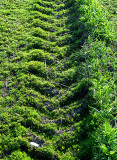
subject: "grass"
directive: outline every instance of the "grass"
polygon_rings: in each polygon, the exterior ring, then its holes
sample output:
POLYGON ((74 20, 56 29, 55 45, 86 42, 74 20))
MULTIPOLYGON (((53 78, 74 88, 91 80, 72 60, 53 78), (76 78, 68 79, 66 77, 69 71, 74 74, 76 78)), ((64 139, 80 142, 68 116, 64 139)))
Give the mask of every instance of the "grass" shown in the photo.
POLYGON ((99 1, 101 0, 72 0, 68 1, 54 0, 45 1, 39 0, 14 0, 10 1, 4 0, 0 2, 0 53, 0 116, 0 159, 7 160, 21 159, 34 160, 40 159, 45 160, 76 160, 92 160, 90 159, 99 160, 105 159, 114 160, 117 158, 116 136, 117 132, 116 127, 117 99, 117 80, 116 82, 117 72, 116 64, 117 62, 116 45, 117 41, 116 32, 116 6, 117 4, 115 0, 99 1), (32 141, 39 144, 39 148, 35 148, 29 144, 32 141))

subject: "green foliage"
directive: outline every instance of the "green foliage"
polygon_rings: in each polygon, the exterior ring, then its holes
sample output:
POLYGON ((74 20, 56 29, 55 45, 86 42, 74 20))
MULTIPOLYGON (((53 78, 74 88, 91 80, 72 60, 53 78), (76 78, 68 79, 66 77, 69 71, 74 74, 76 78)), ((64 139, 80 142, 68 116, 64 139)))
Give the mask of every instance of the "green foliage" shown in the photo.
POLYGON ((115 32, 113 32, 110 21, 108 21, 108 13, 102 5, 101 6, 98 0, 93 0, 89 1, 87 0, 83 2, 81 1, 80 3, 82 2, 82 5, 80 5, 79 10, 81 14, 80 15, 80 24, 85 23, 85 27, 88 32, 91 32, 92 30, 92 36, 97 37, 99 39, 101 39, 108 42, 111 42, 115 40, 115 32))
POLYGON ((116 64, 117 60, 116 45, 117 38, 116 35, 116 4, 115 0, 71 0, 67 1, 57 0, 14 0, 10 1, 6 0, 0 1, 0 20, 1 24, 0 29, 1 33, 0 38, 0 96, 0 159, 21 159, 60 160, 76 160, 94 160, 100 160, 104 159, 113 160, 117 159, 116 135, 117 133, 116 127, 117 113, 117 71, 116 64), (30 142, 36 143, 39 147, 34 147, 30 142))
POLYGON ((94 154, 95 152, 96 156, 95 154, 95 159, 116 159, 117 157, 116 149, 117 151, 116 144, 116 139, 115 141, 116 137, 117 131, 114 127, 113 129, 112 127, 108 122, 104 124, 103 125, 103 126, 98 129, 96 135, 94 135, 98 138, 96 140, 97 146, 95 146, 94 154))
POLYGON ((23 160, 23 159, 27 160, 31 160, 32 159, 28 156, 27 156, 25 152, 18 151, 14 151, 14 153, 13 151, 9 158, 9 160, 23 160))

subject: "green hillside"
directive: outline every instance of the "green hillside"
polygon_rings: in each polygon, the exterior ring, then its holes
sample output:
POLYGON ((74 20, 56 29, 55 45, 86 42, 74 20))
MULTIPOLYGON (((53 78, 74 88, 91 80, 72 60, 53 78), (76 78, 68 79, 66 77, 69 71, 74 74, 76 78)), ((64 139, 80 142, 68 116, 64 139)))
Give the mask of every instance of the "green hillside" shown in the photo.
POLYGON ((0 3, 0 96, 0 159, 3 160, 117 160, 117 1, 115 0, 1 0, 0 3))

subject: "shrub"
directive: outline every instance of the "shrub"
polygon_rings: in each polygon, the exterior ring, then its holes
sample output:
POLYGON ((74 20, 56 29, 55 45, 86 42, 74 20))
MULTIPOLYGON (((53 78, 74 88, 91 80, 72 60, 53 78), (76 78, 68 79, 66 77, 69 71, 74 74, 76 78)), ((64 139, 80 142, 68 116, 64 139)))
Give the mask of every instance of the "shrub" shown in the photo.
POLYGON ((12 152, 10 156, 9 155, 9 160, 25 160, 23 159, 27 160, 31 160, 32 159, 28 156, 27 155, 25 152, 21 152, 20 150, 15 150, 17 151, 12 152))

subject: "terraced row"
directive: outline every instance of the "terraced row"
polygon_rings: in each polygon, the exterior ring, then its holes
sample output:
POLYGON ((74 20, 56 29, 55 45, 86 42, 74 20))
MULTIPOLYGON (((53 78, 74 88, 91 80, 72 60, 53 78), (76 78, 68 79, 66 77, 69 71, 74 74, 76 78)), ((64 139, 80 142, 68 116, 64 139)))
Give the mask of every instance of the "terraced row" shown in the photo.
MULTIPOLYGON (((26 131, 25 136, 29 143, 31 141, 40 144, 40 151, 34 151, 33 156, 31 152, 30 155, 34 158, 49 159, 49 152, 47 156, 46 151, 50 152, 48 149, 50 142, 50 140, 53 145, 49 148, 53 149, 55 146, 54 152, 57 154, 57 150, 62 151, 59 147, 59 140, 63 133, 71 134, 74 118, 77 122, 77 115, 80 110, 81 102, 77 102, 75 96, 69 100, 69 92, 71 87, 75 86, 75 78, 76 74, 75 72, 75 68, 70 68, 71 66, 69 59, 69 55, 73 52, 73 48, 78 49, 81 42, 83 38, 79 38, 81 33, 77 26, 77 21, 75 24, 76 18, 76 11, 74 7, 74 2, 50 1, 46 1, 36 0, 27 9, 27 13, 19 10, 24 17, 28 16, 29 17, 18 23, 17 28, 15 27, 10 29, 10 33, 8 33, 11 38, 8 39, 8 45, 10 44, 12 51, 7 49, 5 62, 1 65, 6 66, 3 73, 8 72, 4 77, 4 88, 2 94, 2 105, 4 106, 2 111, 4 113, 6 109, 7 109, 10 115, 12 112, 12 118, 8 116, 8 120, 3 120, 8 126, 8 122, 11 118, 12 123, 9 130, 6 134, 9 132, 13 132, 18 123, 20 128, 26 131), (12 38, 15 34, 17 36, 15 37, 17 45, 13 48, 12 42, 12 38), (45 153, 39 156, 37 152, 41 153, 41 146, 43 150, 45 147, 45 153), (24 26, 25 28, 25 32, 23 35, 21 32, 24 26), (29 130, 27 134, 26 128, 29 130), (8 105, 12 106, 10 109, 8 105), (6 105, 8 108, 4 108, 6 105), (55 148, 56 143, 58 144, 55 148)), ((5 17, 13 14, 11 13, 17 11, 18 4, 15 4, 14 10, 10 13, 6 13, 5 17)), ((16 137, 20 134, 16 133, 13 137, 16 137)), ((2 155, 3 156, 7 153, 7 149, 2 155)), ((17 21, 14 17, 14 23, 17 23, 17 21)), ((16 139, 12 138, 12 142, 16 139)), ((6 30, 2 33, 5 34, 6 30)), ((56 156, 53 158, 58 159, 56 156)), ((27 148, 29 146, 24 146, 27 148)), ((12 153, 12 147, 11 150, 12 153)))

